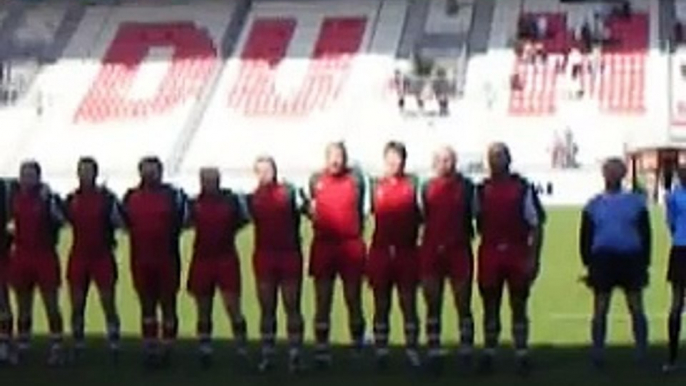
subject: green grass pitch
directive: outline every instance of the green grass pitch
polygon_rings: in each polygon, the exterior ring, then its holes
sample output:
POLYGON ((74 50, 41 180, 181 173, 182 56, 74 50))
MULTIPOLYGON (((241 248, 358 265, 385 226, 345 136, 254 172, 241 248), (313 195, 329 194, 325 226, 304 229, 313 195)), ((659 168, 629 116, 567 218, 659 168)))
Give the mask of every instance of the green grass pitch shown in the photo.
MULTIPOLYGON (((138 354, 138 321, 137 300, 133 292, 128 269, 127 242, 122 238, 119 250, 120 283, 118 293, 125 340, 125 351, 119 364, 114 366, 108 361, 101 338, 103 320, 94 292, 90 297, 87 321, 89 331, 93 336, 87 356, 77 363, 56 370, 44 367, 45 341, 39 337, 46 331, 43 313, 37 305, 35 320, 38 338, 30 362, 18 368, 0 369, 1 385, 53 385, 58 384, 78 386, 125 385, 129 386, 156 385, 176 386, 187 385, 272 385, 278 381, 306 386, 327 385, 402 385, 422 382, 443 385, 465 382, 490 385, 576 385, 586 382, 595 385, 615 384, 644 385, 648 382, 660 384, 684 384, 684 375, 665 377, 659 374, 659 365, 665 354, 663 346, 666 339, 665 317, 669 300, 669 288, 664 279, 669 244, 661 208, 653 211, 654 249, 651 285, 645 298, 651 323, 651 364, 646 368, 638 368, 632 363, 631 329, 622 297, 617 294, 610 321, 610 365, 607 374, 595 374, 590 368, 586 357, 589 332, 590 292, 577 281, 583 272, 577 253, 578 208, 558 208, 551 211, 547 228, 541 276, 534 289, 530 310, 532 325, 531 330, 536 370, 531 379, 521 380, 514 375, 511 352, 506 347, 499 355, 498 374, 487 379, 454 370, 449 356, 446 373, 440 378, 412 373, 404 366, 401 349, 396 350, 392 369, 382 375, 375 373, 371 354, 360 360, 352 360, 344 348, 336 348, 334 366, 327 374, 311 373, 291 377, 281 365, 273 374, 260 375, 244 364, 237 363, 231 355, 228 322, 218 306, 216 311, 217 359, 212 370, 202 370, 196 361, 193 337, 195 313, 191 299, 184 292, 180 297, 181 337, 172 368, 153 372, 142 370, 138 354)), ((252 234, 248 228, 239 237, 243 275, 243 302, 251 339, 256 340, 259 314, 254 291, 251 257, 252 234)), ((345 309, 339 292, 334 312, 332 337, 335 343, 346 342, 347 333, 345 309)), ((304 284, 303 307, 307 323, 307 340, 311 341, 311 320, 313 312, 312 283, 307 279, 304 284)), ((456 317, 453 308, 448 305, 444 317, 444 338, 447 344, 454 345, 456 340, 456 317)), ((396 344, 402 341, 400 316, 394 312, 392 339, 396 344)), ((477 320, 477 342, 481 341, 479 301, 475 296, 474 303, 477 320)), ((503 337, 506 343, 509 339, 508 312, 503 311, 503 337)), ((184 267, 187 266, 192 238, 184 237, 184 267)), ((64 233, 60 250, 65 257, 69 242, 68 231, 64 233)), ((372 311, 370 294, 367 290, 365 297, 366 312, 369 319, 372 311)), ((68 303, 65 293, 64 300, 65 321, 68 326, 68 303)), ((304 222, 305 246, 309 241, 308 224, 304 222)), ((284 323, 279 326, 280 337, 284 336, 284 323)))

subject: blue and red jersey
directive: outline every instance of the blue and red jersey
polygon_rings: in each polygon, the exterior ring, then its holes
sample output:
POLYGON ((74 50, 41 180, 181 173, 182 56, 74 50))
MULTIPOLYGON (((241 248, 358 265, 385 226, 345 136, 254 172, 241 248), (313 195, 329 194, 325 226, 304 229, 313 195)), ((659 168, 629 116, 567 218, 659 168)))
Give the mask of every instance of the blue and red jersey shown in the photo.
POLYGON ((362 238, 364 230, 364 220, 368 204, 367 183, 365 177, 357 170, 351 169, 341 174, 337 175, 325 172, 316 174, 310 179, 310 195, 313 205, 312 219, 315 239, 322 239, 341 240, 362 238))
POLYGON ((545 213, 534 188, 527 180, 516 174, 512 174, 498 179, 487 178, 478 186, 475 202, 475 210, 478 230, 481 236, 482 244, 491 245, 505 244, 518 245, 526 245, 531 243, 530 236, 531 230, 539 227, 545 220, 545 213))
POLYGON ((474 200, 474 185, 471 180, 458 173, 447 176, 438 176, 425 181, 421 190, 421 197, 424 220, 423 244, 434 246, 446 246, 469 247, 474 234, 473 220, 474 210, 473 206, 474 200))
POLYGON ((78 188, 67 196, 65 208, 66 217, 72 227, 73 241, 71 253, 74 257, 90 258, 110 255, 116 244, 115 231, 121 224, 121 218, 120 205, 114 193, 103 187, 95 187, 90 189, 84 188, 78 188))
POLYGON ((240 197, 229 190, 222 190, 216 193, 200 193, 192 202, 190 208, 190 221, 195 231, 195 237, 193 247, 193 258, 212 258, 237 257, 235 242, 236 234, 248 221, 240 197))
POLYGON ((129 232, 132 259, 150 260, 169 259, 178 262, 180 258, 179 244, 181 231, 187 217, 187 200, 185 195, 181 190, 169 185, 164 184, 159 186, 139 186, 128 191, 124 197, 123 206, 123 216, 129 232))
POLYGON ((303 202, 302 198, 302 192, 295 187, 287 183, 275 183, 256 187, 255 191, 247 197, 247 206, 248 212, 254 224, 254 239, 256 251, 263 251, 300 252, 301 248, 300 227, 300 221, 303 202))
POLYGON ((10 216, 14 223, 14 244, 16 251, 30 255, 34 252, 38 254, 49 253, 55 253, 59 232, 65 221, 62 202, 58 195, 52 192, 47 185, 40 185, 34 189, 26 190, 14 187, 10 203, 10 216))
POLYGON ((381 247, 416 247, 421 221, 421 216, 418 197, 419 183, 416 177, 408 175, 385 177, 373 181, 371 191, 371 209, 374 216, 375 226, 372 238, 372 246, 381 247))

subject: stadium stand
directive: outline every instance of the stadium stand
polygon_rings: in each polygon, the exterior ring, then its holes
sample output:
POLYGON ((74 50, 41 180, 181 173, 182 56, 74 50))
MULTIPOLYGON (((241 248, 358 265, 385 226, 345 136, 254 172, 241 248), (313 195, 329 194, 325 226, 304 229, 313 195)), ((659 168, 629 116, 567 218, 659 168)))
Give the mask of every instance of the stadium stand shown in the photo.
POLYGON ((12 174, 20 160, 32 156, 44 163, 47 174, 69 185, 76 157, 86 154, 99 158, 112 185, 129 185, 139 156, 155 153, 165 161, 171 176, 195 187, 197 168, 208 164, 219 165, 233 183, 247 186, 252 158, 262 153, 274 154, 287 176, 300 180, 321 162, 320 148, 329 140, 347 140, 355 160, 371 170, 380 167, 378 151, 390 137, 409 143, 411 167, 426 171, 431 151, 441 143, 453 143, 469 165, 478 165, 486 143, 502 139, 511 145, 520 169, 528 173, 551 172, 552 145, 561 134, 571 129, 578 147, 578 164, 592 166, 607 155, 622 154, 629 141, 655 141, 670 130, 655 123, 670 121, 675 128, 684 124, 684 54, 678 45, 669 57, 658 49, 670 6, 676 19, 685 20, 683 0, 630 0, 631 15, 622 15, 622 9, 611 11, 596 2, 570 2, 558 0, 476 1, 361 0, 333 1, 262 0, 226 2, 214 0, 153 2, 136 0, 98 2, 96 6, 68 0, 27 3, 13 0, 0 6, 0 58, 10 58, 12 76, 25 80, 14 107, 0 111, 0 123, 13 122, 3 137, 13 150, 0 154, 0 173, 12 174), (409 67, 417 56, 432 64, 422 79, 421 93, 427 105, 417 114, 412 97, 406 112, 398 112, 395 70, 409 67), (447 72, 451 87, 450 116, 438 116, 431 90, 439 68, 447 72), (585 22, 605 41, 587 53, 582 32, 585 22), (523 38, 523 26, 545 34, 523 38), (587 131, 594 125, 604 130, 587 131))
POLYGON ((90 154, 101 159, 107 174, 114 176, 121 174, 131 176, 138 158, 145 154, 157 154, 166 160, 170 156, 187 123, 195 112, 194 107, 205 89, 211 86, 221 67, 222 42, 234 9, 233 3, 215 2, 196 2, 193 6, 178 4, 166 6, 135 4, 89 7, 59 62, 43 70, 35 87, 46 95, 48 101, 39 126, 21 155, 39 158, 46 166, 46 172, 62 176, 71 174, 75 160, 81 155, 90 154))
POLYGON ((226 63, 218 88, 206 110, 195 137, 181 167, 183 173, 194 180, 196 168, 206 164, 220 164, 236 178, 252 178, 246 174, 255 156, 266 151, 272 154, 280 161, 282 169, 293 173, 308 173, 321 161, 320 151, 302 151, 332 139, 347 139, 360 135, 354 124, 358 118, 380 116, 395 106, 382 98, 382 90, 395 64, 394 59, 403 27, 397 22, 405 17, 406 3, 394 1, 363 1, 343 3, 327 2, 292 2, 256 2, 252 8, 236 50, 226 63))
POLYGON ((572 81, 581 82, 578 88, 585 98, 597 100, 601 111, 608 114, 642 114, 645 110, 645 92, 646 62, 649 46, 649 16, 646 8, 635 8, 630 15, 621 15, 614 11, 599 10, 597 4, 565 7, 550 1, 551 7, 546 9, 543 2, 526 2, 519 16, 520 23, 531 21, 535 23, 542 19, 547 26, 546 36, 536 40, 541 46, 541 60, 533 63, 525 46, 515 60, 510 101, 510 113, 514 115, 543 115, 555 113, 558 102, 561 81, 564 76, 571 76, 567 66, 579 65, 579 70, 572 81), (580 63, 569 63, 569 55, 571 51, 581 52, 585 50, 578 31, 584 29, 584 23, 592 29, 592 23, 599 24, 597 33, 606 35, 592 38, 603 40, 599 45, 595 44, 587 54, 581 54, 580 63), (532 9, 525 8, 530 3, 538 5, 532 9))

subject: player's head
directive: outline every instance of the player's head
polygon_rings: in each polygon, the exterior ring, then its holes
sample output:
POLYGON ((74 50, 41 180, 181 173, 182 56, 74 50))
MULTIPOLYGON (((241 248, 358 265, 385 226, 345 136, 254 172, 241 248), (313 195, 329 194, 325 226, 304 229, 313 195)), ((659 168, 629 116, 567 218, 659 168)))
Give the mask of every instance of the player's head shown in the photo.
POLYGON ((346 146, 343 142, 333 142, 327 145, 325 154, 326 160, 326 169, 328 173, 335 174, 341 174, 347 169, 348 165, 348 154, 346 146))
POLYGON ((457 155, 455 150, 450 146, 443 146, 437 150, 434 154, 433 161, 433 169, 437 176, 446 176, 450 175, 455 172, 457 165, 457 155))
POLYGON ((679 180, 679 182, 682 187, 686 187, 686 164, 683 163, 678 166, 677 171, 677 176, 679 180))
POLYGON ((99 167, 97 162, 94 158, 90 157, 83 157, 79 159, 77 166, 77 171, 80 187, 91 187, 95 186, 96 182, 99 172, 99 167))
POLYGON ((396 141, 389 141, 384 148, 384 159, 386 174, 390 176, 395 176, 404 174, 407 157, 407 151, 406 147, 402 142, 396 141))
POLYGON ((613 157, 607 159, 603 164, 602 169, 603 177, 605 181, 606 189, 611 190, 616 190, 620 188, 623 180, 627 173, 627 169, 626 165, 622 159, 617 157, 613 157))
POLYGON ((42 173, 42 169, 40 165, 37 161, 33 160, 28 160, 21 163, 20 167, 19 176, 19 180, 20 186, 24 189, 31 189, 36 187, 40 185, 42 173))
POLYGON ((163 170, 163 165, 161 161, 158 157, 153 156, 149 156, 141 159, 138 166, 141 182, 145 185, 155 185, 160 184, 162 180, 163 170))
POLYGON ((510 151, 508 147, 505 143, 497 142, 490 145, 488 149, 488 162, 490 173, 495 176, 499 175, 503 175, 509 173, 511 161, 511 156, 510 151))
POLYGON ((221 175, 219 169, 215 167, 205 167, 200 170, 199 175, 200 180, 201 192, 206 193, 215 193, 220 190, 221 180, 221 175))
POLYGON ((273 157, 265 155, 260 156, 255 160, 253 169, 258 181, 258 185, 267 185, 276 182, 278 175, 277 166, 275 161, 273 157))

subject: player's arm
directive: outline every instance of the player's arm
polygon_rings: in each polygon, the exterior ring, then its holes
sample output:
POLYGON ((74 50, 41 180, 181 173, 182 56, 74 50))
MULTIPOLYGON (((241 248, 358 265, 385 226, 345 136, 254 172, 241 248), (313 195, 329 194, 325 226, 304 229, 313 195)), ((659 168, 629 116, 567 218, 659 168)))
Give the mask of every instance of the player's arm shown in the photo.
POLYGON ((172 192, 173 196, 174 206, 176 211, 177 217, 177 222, 179 230, 187 224, 190 218, 189 201, 188 197, 184 191, 180 188, 173 188, 172 192))
POLYGON ((675 192, 667 195, 665 206, 666 208, 666 219, 667 225, 672 236, 674 236, 675 229, 676 225, 676 207, 675 192))
POLYGON ((531 184, 527 184, 524 199, 524 217, 529 229, 528 242, 531 249, 531 254, 530 259, 532 259, 534 273, 533 271, 534 278, 537 275, 540 268, 540 263, 542 244, 541 219, 536 202, 536 193, 534 188, 531 184))
POLYGON ((109 216, 110 226, 114 229, 119 229, 124 226, 123 205, 114 193, 110 191, 107 191, 109 202, 109 216))
POLYGON ((316 188, 321 175, 320 173, 314 173, 309 179, 307 188, 300 190, 301 197, 303 200, 303 212, 306 216, 312 220, 314 218, 316 205, 316 188))
POLYGON ((582 262, 585 267, 588 267, 591 261, 592 251, 592 245, 595 229, 593 218, 591 211, 591 206, 587 205, 582 212, 581 221, 579 232, 579 252, 582 262))
POLYGON ((129 211, 130 206, 129 203, 134 190, 130 189, 125 193, 121 202, 121 209, 120 213, 122 221, 122 225, 124 230, 130 228, 131 224, 131 217, 129 211))
POLYGON ((52 191, 46 186, 44 185, 42 193, 47 201, 49 213, 49 216, 53 226, 59 228, 63 226, 67 221, 65 206, 64 202, 58 194, 52 191))
POLYGON ((465 211, 463 220, 463 224, 464 228, 468 233, 470 239, 474 238, 476 231, 474 224, 474 219, 476 216, 475 200, 476 192, 476 188, 473 182, 467 177, 463 177, 464 179, 465 205, 465 211))
POLYGON ((483 221, 481 209, 481 205, 483 195, 484 187, 484 182, 476 185, 473 196, 471 208, 472 208, 472 214, 475 221, 475 233, 481 234, 483 229, 483 221))
POLYGON ((250 215, 248 199, 248 195, 242 194, 232 193, 234 202, 236 206, 237 218, 235 231, 237 232, 244 228, 250 221, 250 215))
POLYGON ((637 220, 637 227, 638 231, 641 241, 642 251, 642 255, 643 261, 646 267, 650 266, 651 262, 652 248, 652 232, 649 213, 648 209, 645 205, 639 213, 637 220))

